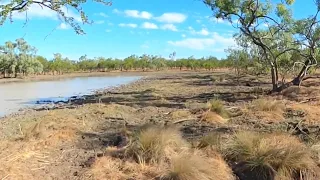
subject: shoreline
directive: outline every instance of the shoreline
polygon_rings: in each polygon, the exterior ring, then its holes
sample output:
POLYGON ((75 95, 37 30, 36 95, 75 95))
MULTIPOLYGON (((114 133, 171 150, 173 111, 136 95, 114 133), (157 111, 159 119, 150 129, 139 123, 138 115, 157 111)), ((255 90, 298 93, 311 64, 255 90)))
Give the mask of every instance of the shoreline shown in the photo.
MULTIPOLYGON (((85 94, 78 96, 74 96, 66 97, 66 101, 60 101, 52 102, 52 104, 48 102, 48 103, 44 102, 43 104, 35 104, 29 107, 25 107, 21 108, 16 111, 0 116, 0 121, 7 118, 15 117, 24 115, 29 112, 48 110, 48 111, 57 109, 72 108, 76 108, 86 101, 95 99, 93 98, 105 95, 109 92, 112 91, 120 90, 124 89, 129 86, 145 81, 151 77, 146 75, 141 76, 139 79, 132 82, 115 86, 108 87, 104 87, 96 90, 94 90, 90 93, 85 94), (53 104, 53 106, 51 107, 47 107, 51 105, 53 104)), ((95 75, 91 75, 93 76, 86 76, 62 77, 62 79, 68 78, 85 77, 99 77, 95 75)), ((40 81, 42 80, 36 80, 32 81, 28 81, 31 82, 35 82, 40 81)), ((103 76, 111 76, 109 75, 100 75, 103 76)), ((50 79, 53 80, 57 80, 55 79, 50 79)), ((43 80, 47 80, 49 79, 45 79, 43 80)))
POLYGON ((72 78, 85 77, 98 77, 111 76, 109 77, 116 76, 143 76, 170 73, 188 72, 190 71, 185 70, 181 71, 177 70, 162 70, 160 71, 120 71, 100 72, 83 72, 67 73, 59 75, 38 75, 22 77, 14 78, 4 78, 0 79, 0 85, 2 84, 11 83, 28 82, 49 81, 72 78))
POLYGON ((151 71, 121 71, 99 72, 79 72, 67 73, 59 75, 37 75, 29 76, 14 78, 4 78, 0 79, 0 85, 2 84, 11 83, 28 82, 49 81, 63 79, 82 77, 91 77, 110 76, 140 76, 157 75, 172 74, 179 73, 177 74, 184 73, 192 73, 196 72, 201 73, 206 73, 223 72, 228 71, 230 70, 222 69, 216 69, 213 71, 206 71, 201 69, 197 70, 190 70, 166 69, 167 70, 151 71))

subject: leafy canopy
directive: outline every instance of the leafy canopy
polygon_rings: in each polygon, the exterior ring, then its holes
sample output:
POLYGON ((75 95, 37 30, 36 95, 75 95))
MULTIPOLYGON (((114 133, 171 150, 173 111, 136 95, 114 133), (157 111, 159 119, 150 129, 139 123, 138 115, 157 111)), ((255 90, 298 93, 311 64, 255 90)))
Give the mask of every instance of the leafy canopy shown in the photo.
MULTIPOLYGON (((12 17, 14 12, 26 12, 26 22, 28 17, 27 10, 33 5, 37 5, 44 9, 49 10, 55 11, 59 17, 61 21, 63 21, 69 25, 74 29, 77 34, 85 34, 80 25, 73 17, 67 16, 66 9, 71 9, 75 10, 80 14, 81 18, 83 24, 90 24, 91 22, 81 6, 87 2, 87 0, 9 0, 4 2, 0 2, 0 25, 3 25, 6 20, 9 19, 12 21, 12 17)), ((91 0, 104 5, 111 6, 113 1, 100 0, 91 0)))
POLYGON ((320 0, 314 1, 316 9, 312 16, 299 19, 295 19, 292 12, 294 0, 277 0, 273 1, 269 0, 204 0, 204 3, 211 8, 215 17, 229 21, 234 27, 240 30, 237 41, 239 46, 243 48, 247 51, 255 51, 259 57, 259 61, 263 61, 270 67, 273 90, 281 90, 284 84, 279 83, 279 72, 283 70, 286 71, 289 69, 287 65, 301 64, 302 68, 292 83, 296 85, 302 81, 311 67, 315 67, 317 64, 316 56, 317 56, 320 43, 320 22, 318 17, 320 10, 320 0), (295 53, 302 59, 297 59, 290 56, 295 53))

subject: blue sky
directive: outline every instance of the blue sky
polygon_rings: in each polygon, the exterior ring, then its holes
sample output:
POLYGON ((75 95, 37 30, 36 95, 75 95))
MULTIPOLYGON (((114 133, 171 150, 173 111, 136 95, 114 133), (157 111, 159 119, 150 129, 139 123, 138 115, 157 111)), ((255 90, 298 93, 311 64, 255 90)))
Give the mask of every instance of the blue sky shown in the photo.
MULTIPOLYGON (((96 23, 82 26, 87 35, 76 35, 72 28, 58 20, 56 13, 36 5, 31 6, 28 11, 28 23, 24 27, 25 19, 25 13, 21 14, 17 13, 13 15, 13 23, 7 21, 0 29, 0 43, 2 44, 6 41, 23 37, 32 45, 38 48, 38 55, 42 55, 50 59, 53 57, 53 53, 60 53, 64 56, 76 60, 82 55, 86 54, 91 58, 100 56, 116 58, 124 58, 133 54, 140 55, 144 53, 166 57, 175 50, 177 54, 177 58, 193 56, 198 57, 204 57, 212 55, 220 58, 225 57, 225 49, 235 44, 232 35, 236 30, 228 23, 211 17, 212 13, 210 9, 203 4, 201 0, 155 0, 151 1, 141 0, 127 1, 129 0, 113 0, 112 6, 104 6, 90 1, 82 7, 86 10, 88 17, 96 23)), ((299 16, 305 14, 307 9, 313 9, 312 2, 307 3, 302 0, 297 0, 294 11, 295 16, 299 16)), ((80 21, 80 17, 75 11, 64 9, 67 15, 74 17, 80 21)))

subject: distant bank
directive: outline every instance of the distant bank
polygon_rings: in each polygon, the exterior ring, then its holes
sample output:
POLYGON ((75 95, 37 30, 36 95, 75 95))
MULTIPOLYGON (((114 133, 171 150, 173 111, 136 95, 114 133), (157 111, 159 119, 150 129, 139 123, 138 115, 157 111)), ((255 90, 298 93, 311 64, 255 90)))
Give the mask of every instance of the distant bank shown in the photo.
MULTIPOLYGON (((194 70, 185 70, 179 71, 181 70, 173 69, 175 70, 171 70, 151 71, 120 71, 100 72, 79 72, 67 73, 59 74, 33 75, 14 78, 1 78, 0 80, 0 84, 3 83, 18 82, 39 81, 45 81, 61 79, 67 78, 80 77, 87 77, 108 76, 117 76, 121 75, 130 76, 138 76, 151 75, 162 74, 178 72, 180 73, 185 71, 186 72, 194 72, 194 70)), ((214 72, 220 71, 224 72, 228 69, 224 69, 222 68, 220 69, 215 69, 214 72)), ((207 70, 195 70, 201 72, 205 71, 207 70)))

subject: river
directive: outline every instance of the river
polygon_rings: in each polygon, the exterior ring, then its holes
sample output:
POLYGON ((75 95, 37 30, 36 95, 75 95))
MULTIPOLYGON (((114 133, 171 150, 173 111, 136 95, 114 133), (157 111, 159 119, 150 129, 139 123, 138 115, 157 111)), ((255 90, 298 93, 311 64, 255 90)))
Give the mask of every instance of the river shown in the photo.
POLYGON ((63 100, 67 100, 69 97, 76 96, 91 94, 95 91, 100 90, 106 88, 114 87, 136 81, 142 77, 138 76, 113 76, 109 77, 105 76, 101 76, 97 77, 84 77, 66 78, 57 80, 43 81, 37 81, 9 83, 0 84, 0 116, 8 115, 8 114, 16 112, 23 108, 35 106, 39 106, 39 103, 55 102, 63 100))

